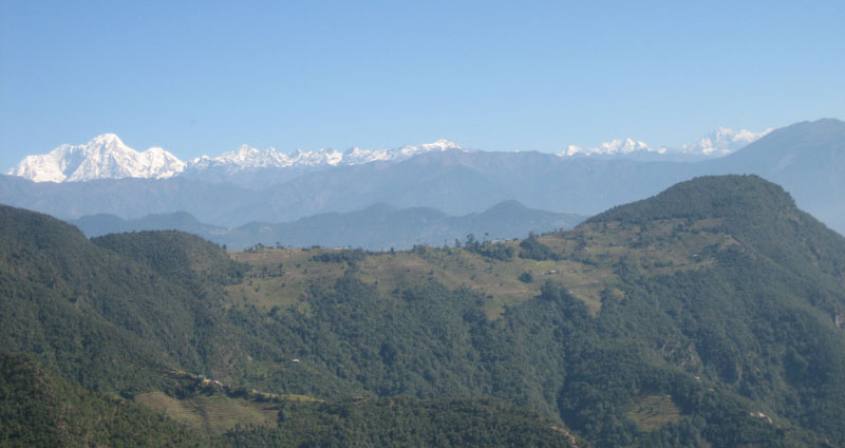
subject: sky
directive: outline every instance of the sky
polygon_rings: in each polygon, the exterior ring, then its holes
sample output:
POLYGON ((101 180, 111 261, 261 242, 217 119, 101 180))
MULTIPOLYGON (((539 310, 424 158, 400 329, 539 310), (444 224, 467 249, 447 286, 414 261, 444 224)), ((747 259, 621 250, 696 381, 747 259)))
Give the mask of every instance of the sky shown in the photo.
POLYGON ((283 150, 362 147, 393 147, 447 138, 477 149, 558 151, 568 144, 592 145, 616 137, 634 137, 655 146, 689 143, 720 126, 757 130, 826 117, 845 118, 845 1, 742 2, 560 1, 296 1, 52 1, 0 0, 0 167, 10 167, 26 154, 46 152, 62 143, 82 143, 103 132, 116 132, 131 147, 163 146, 184 159, 231 150, 244 143, 283 150))

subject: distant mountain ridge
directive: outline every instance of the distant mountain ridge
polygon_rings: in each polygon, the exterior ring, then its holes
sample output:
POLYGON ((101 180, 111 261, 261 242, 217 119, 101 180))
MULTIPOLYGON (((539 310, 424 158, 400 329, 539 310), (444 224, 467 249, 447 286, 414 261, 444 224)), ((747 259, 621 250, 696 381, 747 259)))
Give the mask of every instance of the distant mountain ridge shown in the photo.
POLYGON ((698 176, 726 174, 756 174, 780 184, 793 195, 800 206, 845 234, 845 122, 831 119, 800 123, 774 130, 746 147, 724 157, 693 162, 597 157, 561 157, 550 153, 432 150, 398 161, 341 165, 331 168, 256 168, 229 175, 224 168, 193 175, 191 170, 167 179, 106 179, 86 182, 36 183, 14 176, 0 176, 0 202, 44 212, 68 220, 104 212, 132 220, 149 215, 186 211, 204 223, 233 229, 251 222, 288 222, 322 213, 348 213, 381 203, 400 208, 431 207, 450 215, 464 215, 491 207, 505 200, 515 199, 529 208, 592 215, 613 206, 650 196, 673 184, 698 176))
POLYGON ((176 230, 197 235, 212 240, 214 235, 221 235, 227 232, 226 228, 205 224, 186 212, 177 212, 164 214, 153 214, 140 218, 127 220, 114 215, 107 214, 87 215, 69 222, 79 228, 87 237, 96 237, 108 234, 150 230, 176 230))
POLYGON ((80 182, 107 179, 137 178, 146 179, 163 179, 185 174, 201 176, 207 171, 222 173, 224 177, 246 172, 273 169, 301 169, 355 165, 374 162, 397 162, 425 152, 462 150, 459 144, 443 139, 420 145, 408 145, 391 149, 368 149, 355 147, 343 152, 329 148, 312 151, 298 150, 288 153, 273 148, 259 149, 244 144, 236 150, 216 156, 202 156, 189 161, 183 161, 158 146, 142 151, 137 151, 124 143, 116 134, 101 134, 82 145, 62 145, 46 154, 27 156, 8 173, 37 182, 80 182))
POLYGON ((676 148, 664 146, 654 147, 645 142, 631 138, 619 139, 613 139, 593 147, 583 147, 576 145, 569 145, 559 153, 562 157, 614 157, 623 156, 645 158, 670 160, 681 159, 698 160, 724 156, 732 153, 770 133, 773 129, 767 129, 760 132, 755 132, 745 129, 736 130, 722 126, 694 143, 682 145, 676 148))
POLYGON ((69 221, 91 238, 114 233, 155 230, 177 230, 197 235, 214 242, 226 245, 231 249, 241 249, 261 244, 267 246, 279 244, 289 247, 308 247, 312 246, 365 248, 369 250, 408 249, 417 244, 440 245, 453 244, 456 239, 462 241, 471 233, 477 238, 493 240, 523 238, 533 232, 539 233, 572 228, 583 220, 582 216, 530 209, 516 201, 505 201, 482 212, 459 216, 451 216, 431 208, 415 208, 399 209, 383 204, 377 204, 354 212, 321 214, 286 223, 252 223, 230 229, 202 223, 186 212, 150 215, 138 219, 126 220, 113 215, 92 215, 69 221))
MULTIPOLYGON (((140 152, 126 145, 117 135, 109 133, 97 136, 85 144, 60 146, 46 154, 28 156, 7 173, 37 182, 78 182, 105 179, 139 178, 148 179, 160 179, 183 175, 214 181, 236 181, 244 173, 254 176, 269 170, 276 182, 285 180, 289 174, 315 169, 366 164, 374 162, 397 162, 430 152, 465 151, 459 144, 445 139, 440 139, 432 143, 405 146, 389 149, 380 148, 372 149, 354 147, 344 151, 328 148, 310 151, 298 149, 292 152, 284 152, 274 148, 260 149, 246 145, 217 156, 205 155, 186 162, 158 146, 140 152)), ((669 160, 676 158, 693 160, 726 155, 760 138, 772 130, 757 132, 720 128, 695 143, 684 145, 679 148, 653 147, 646 143, 632 138, 616 139, 588 148, 570 144, 557 155, 563 158, 578 157, 614 157, 653 158, 669 160)), ((261 184, 265 185, 274 181, 269 180, 261 184)), ((245 182, 253 186, 257 182, 245 182)))

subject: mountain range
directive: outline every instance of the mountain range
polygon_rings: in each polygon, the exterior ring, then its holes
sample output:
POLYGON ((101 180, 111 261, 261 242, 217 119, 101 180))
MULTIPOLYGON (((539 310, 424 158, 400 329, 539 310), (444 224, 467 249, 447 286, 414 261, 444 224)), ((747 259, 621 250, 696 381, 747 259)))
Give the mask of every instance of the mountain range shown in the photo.
MULTIPOLYGON (((163 179, 181 175, 201 177, 206 180, 218 179, 231 181, 236 178, 254 178, 267 170, 281 170, 295 173, 310 169, 356 165, 375 162, 392 162, 404 160, 423 153, 435 151, 461 150, 460 146, 453 142, 442 139, 432 143, 417 145, 409 145, 392 149, 367 149, 355 147, 343 152, 332 149, 309 151, 298 150, 289 154, 273 148, 259 149, 244 144, 236 150, 216 156, 202 156, 189 161, 183 161, 159 146, 140 152, 128 146, 115 134, 110 133, 97 136, 87 143, 78 145, 62 145, 45 154, 28 156, 7 173, 37 182, 80 182, 105 179, 163 179)), ((252 179, 251 184, 256 184, 256 180, 252 179)))
MULTIPOLYGON (((229 181, 241 179, 252 185, 260 185, 254 177, 262 177, 262 172, 273 169, 276 182, 302 170, 355 165, 377 162, 398 162, 427 152, 465 151, 459 144, 443 139, 427 144, 411 145, 390 149, 369 149, 354 147, 348 150, 322 149, 313 151, 297 150, 293 152, 283 152, 273 148, 259 149, 246 145, 218 156, 203 156, 187 161, 180 160, 173 154, 159 147, 138 151, 128 146, 116 134, 103 134, 82 145, 62 145, 45 154, 28 156, 7 173, 37 182, 74 182, 107 179, 139 178, 146 179, 161 179, 181 175, 196 177, 206 180, 229 181)), ((746 130, 735 131, 728 128, 721 128, 697 142, 677 148, 651 147, 647 143, 630 138, 612 140, 590 148, 571 145, 559 153, 560 157, 590 156, 599 157, 645 157, 656 155, 668 160, 672 157, 684 157, 691 160, 728 154, 764 136, 769 130, 758 133, 746 130)))
POLYGON ((590 156, 595 157, 625 157, 643 160, 662 160, 691 161, 724 156, 732 153, 761 138, 774 129, 769 129, 759 132, 755 132, 743 129, 737 130, 721 127, 694 143, 686 144, 676 148, 664 146, 654 147, 645 142, 633 138, 613 139, 593 147, 584 147, 576 145, 569 145, 558 155, 565 157, 590 156))
POLYGON ((186 211, 202 222, 231 229, 252 222, 288 222, 322 213, 347 213, 383 203, 396 208, 428 207, 455 216, 479 212, 507 200, 516 200, 530 208, 590 216, 609 207, 652 195, 675 183, 701 175, 753 173, 780 184, 793 194, 800 205, 837 230, 845 232, 845 123, 833 118, 799 123, 772 131, 750 144, 726 156, 691 162, 583 156, 569 157, 537 152, 496 152, 459 150, 447 144, 422 150, 407 151, 410 157, 356 164, 341 164, 328 168, 271 168, 245 172, 243 177, 224 174, 206 180, 186 169, 185 174, 162 179, 103 179, 84 182, 35 182, 16 176, 0 176, 0 202, 48 213, 63 219, 77 219, 85 215, 112 214, 128 220, 151 215, 186 211))
POLYGON ((582 216, 530 209, 515 201, 505 201, 484 211, 461 216, 450 216, 431 208, 413 208, 399 209, 383 204, 377 204, 355 212, 319 214, 287 223, 251 223, 231 229, 202 223, 188 213, 182 212, 147 216, 128 220, 112 215, 92 215, 69 221, 91 238, 113 233, 153 230, 178 230, 199 236, 232 249, 243 249, 257 245, 299 247, 321 246, 332 247, 354 247, 370 250, 409 249, 416 245, 451 245, 457 240, 461 242, 469 235, 488 240, 523 238, 532 233, 542 233, 571 228, 583 220, 582 216))

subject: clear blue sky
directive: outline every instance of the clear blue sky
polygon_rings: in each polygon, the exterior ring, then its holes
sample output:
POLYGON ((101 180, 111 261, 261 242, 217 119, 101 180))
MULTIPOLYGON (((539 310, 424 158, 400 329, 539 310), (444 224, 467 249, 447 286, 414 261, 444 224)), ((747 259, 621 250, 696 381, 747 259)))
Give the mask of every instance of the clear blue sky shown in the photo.
POLYGON ((391 146, 449 138, 471 147, 500 150, 517 149, 557 150, 569 143, 590 145, 613 137, 634 136, 655 145, 687 143, 719 125, 757 129, 824 117, 845 117, 845 1, 741 2, 616 1, 480 2, 226 1, 56 1, 0 0, 0 167, 9 167, 26 153, 44 152, 63 142, 80 143, 102 132, 116 132, 134 148, 162 145, 184 158, 231 149, 242 143, 283 149, 362 146, 391 146))

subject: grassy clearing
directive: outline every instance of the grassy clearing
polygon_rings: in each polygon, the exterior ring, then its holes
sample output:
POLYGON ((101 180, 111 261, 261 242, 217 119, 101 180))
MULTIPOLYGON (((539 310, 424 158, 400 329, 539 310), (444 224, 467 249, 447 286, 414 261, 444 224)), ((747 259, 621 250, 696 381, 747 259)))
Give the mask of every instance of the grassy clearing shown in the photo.
POLYGON ((681 419, 681 415, 680 411, 668 395, 647 395, 640 398, 631 408, 626 414, 634 422, 640 430, 648 432, 657 430, 669 424, 676 423, 681 419))
POLYGON ((307 307, 309 292, 312 286, 323 283, 334 283, 344 274, 345 266, 340 263, 328 263, 313 261, 312 256, 329 250, 295 249, 267 249, 257 252, 242 252, 231 255, 237 260, 249 264, 253 269, 242 283, 228 286, 226 290, 231 306, 251 305, 268 310, 275 306, 282 308, 293 307, 307 307))
POLYGON ((184 402, 157 391, 139 394, 135 396, 135 401, 149 408, 162 413, 171 418, 179 422, 195 428, 204 428, 204 421, 201 415, 191 406, 184 402))
POLYGON ((151 409, 161 412, 173 419, 194 428, 200 429, 215 434, 221 434, 233 428, 237 425, 250 425, 272 427, 276 425, 278 411, 266 404, 231 398, 221 395, 200 395, 182 400, 171 397, 158 391, 136 395, 135 400, 151 409))

